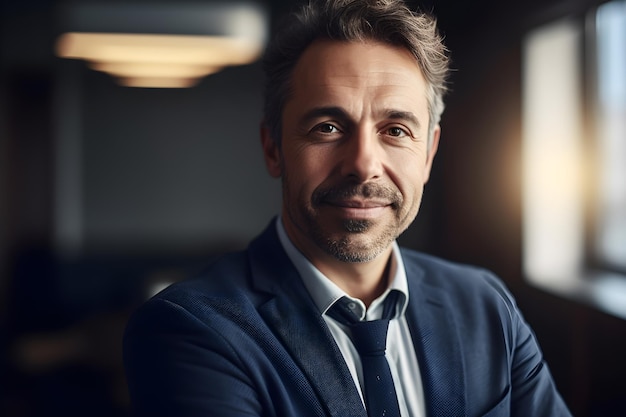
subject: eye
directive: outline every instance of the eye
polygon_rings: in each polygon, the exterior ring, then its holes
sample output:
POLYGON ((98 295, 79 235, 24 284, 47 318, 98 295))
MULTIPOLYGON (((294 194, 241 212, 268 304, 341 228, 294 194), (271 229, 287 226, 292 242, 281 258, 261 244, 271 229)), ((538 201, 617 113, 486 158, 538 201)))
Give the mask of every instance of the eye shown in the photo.
POLYGON ((338 128, 332 124, 328 123, 323 123, 316 125, 312 130, 313 132, 317 132, 323 134, 329 134, 338 133, 340 132, 338 128))
POLYGON ((399 138, 407 137, 411 137, 411 134, 406 130, 400 127, 396 126, 392 126, 384 130, 383 133, 389 136, 399 138))
POLYGON ((342 130, 341 125, 334 121, 325 121, 315 125, 310 129, 306 135, 310 141, 315 142, 333 142, 342 138, 345 132, 342 130))

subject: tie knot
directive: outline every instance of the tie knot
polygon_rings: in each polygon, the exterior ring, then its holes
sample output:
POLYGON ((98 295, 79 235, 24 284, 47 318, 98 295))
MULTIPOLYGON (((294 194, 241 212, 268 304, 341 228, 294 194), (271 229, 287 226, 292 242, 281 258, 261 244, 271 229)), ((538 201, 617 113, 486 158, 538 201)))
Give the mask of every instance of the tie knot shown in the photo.
POLYGON ((333 318, 343 324, 348 326, 351 334, 351 339, 356 349, 361 356, 385 356, 386 342, 389 322, 395 311, 395 307, 397 299, 397 292, 391 292, 384 301, 383 319, 368 321, 360 321, 354 310, 354 302, 345 297, 337 301, 331 308, 328 313, 333 318))
MULTIPOLYGON (((335 320, 343 324, 348 326, 361 321, 360 317, 357 313, 358 307, 356 303, 347 297, 344 296, 335 302, 326 313, 335 320)), ((395 316, 397 302, 399 297, 399 292, 394 290, 388 294, 383 303, 382 319, 391 319, 395 316)))
POLYGON ((350 326, 353 344, 361 356, 385 356, 387 334, 389 321, 388 319, 380 319, 380 320, 356 322, 350 326))

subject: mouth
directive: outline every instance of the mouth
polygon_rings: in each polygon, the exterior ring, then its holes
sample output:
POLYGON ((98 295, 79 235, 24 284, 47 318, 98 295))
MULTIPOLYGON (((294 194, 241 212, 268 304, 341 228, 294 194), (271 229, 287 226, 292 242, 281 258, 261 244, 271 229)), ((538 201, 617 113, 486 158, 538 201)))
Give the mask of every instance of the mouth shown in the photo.
POLYGON ((402 200, 402 196, 398 191, 384 185, 369 183, 356 185, 352 184, 348 184, 316 190, 313 196, 313 204, 320 207, 325 206, 335 210, 338 210, 341 216, 351 219, 372 219, 382 214, 389 209, 395 210, 400 207, 402 200))
POLYGON ((372 200, 351 199, 347 200, 325 201, 325 205, 333 209, 339 213, 340 217, 353 220, 372 220, 381 216, 386 210, 392 206, 391 202, 379 200, 372 200))
POLYGON ((333 201, 333 200, 326 201, 326 204, 342 208, 365 209, 372 209, 390 206, 392 203, 388 201, 378 200, 352 199, 341 199, 333 201))
POLYGON ((373 220, 379 217, 383 214, 385 210, 388 206, 379 206, 381 207, 361 208, 346 208, 348 207, 339 208, 343 216, 348 219, 359 220, 373 220))

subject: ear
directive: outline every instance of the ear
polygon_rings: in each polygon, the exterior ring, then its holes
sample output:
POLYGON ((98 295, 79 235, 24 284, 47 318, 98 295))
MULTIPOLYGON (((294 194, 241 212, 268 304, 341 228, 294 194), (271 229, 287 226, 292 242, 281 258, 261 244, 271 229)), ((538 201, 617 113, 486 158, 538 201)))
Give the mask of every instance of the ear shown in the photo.
POLYGON ((437 152, 441 129, 438 123, 433 130, 433 135, 432 142, 428 151, 426 162, 424 169, 423 179, 424 185, 428 182, 434 159, 436 152, 437 152))
POLYGON ((262 121, 260 128, 260 135, 264 157, 267 169, 270 175, 275 178, 281 177, 282 171, 282 167, 280 151, 279 147, 271 136, 270 131, 266 124, 262 121))

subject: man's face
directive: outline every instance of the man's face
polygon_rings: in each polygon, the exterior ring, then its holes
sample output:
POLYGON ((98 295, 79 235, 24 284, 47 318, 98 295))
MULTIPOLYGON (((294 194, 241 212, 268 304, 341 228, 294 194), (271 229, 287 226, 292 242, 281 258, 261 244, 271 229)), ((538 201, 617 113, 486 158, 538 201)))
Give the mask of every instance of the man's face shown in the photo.
POLYGON ((418 212, 424 185, 428 178, 439 135, 437 126, 431 151, 427 149, 429 117, 426 98, 426 85, 420 70, 412 55, 404 49, 373 42, 344 42, 323 40, 315 42, 303 53, 294 70, 292 78, 292 94, 284 106, 282 117, 282 144, 279 150, 264 130, 263 145, 268 169, 273 176, 282 176, 283 192, 283 221, 290 239, 313 263, 331 258, 344 262, 367 262, 390 250, 390 245, 411 223, 418 212))

